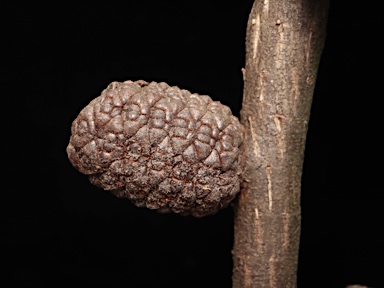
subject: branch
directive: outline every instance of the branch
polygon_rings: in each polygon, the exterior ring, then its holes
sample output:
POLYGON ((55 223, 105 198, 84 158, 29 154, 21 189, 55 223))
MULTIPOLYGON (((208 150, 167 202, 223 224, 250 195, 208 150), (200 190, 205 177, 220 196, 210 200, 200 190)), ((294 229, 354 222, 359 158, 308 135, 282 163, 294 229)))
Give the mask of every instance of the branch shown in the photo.
POLYGON ((234 263, 233 288, 256 287, 296 287, 296 278, 300 232, 300 192, 302 168, 307 128, 317 72, 325 37, 328 0, 308 0, 304 1, 292 0, 283 1, 271 0, 255 0, 248 22, 246 45, 246 59, 243 107, 241 113, 241 119, 246 131, 243 156, 245 160, 244 183, 235 208, 235 236, 233 254, 234 263))

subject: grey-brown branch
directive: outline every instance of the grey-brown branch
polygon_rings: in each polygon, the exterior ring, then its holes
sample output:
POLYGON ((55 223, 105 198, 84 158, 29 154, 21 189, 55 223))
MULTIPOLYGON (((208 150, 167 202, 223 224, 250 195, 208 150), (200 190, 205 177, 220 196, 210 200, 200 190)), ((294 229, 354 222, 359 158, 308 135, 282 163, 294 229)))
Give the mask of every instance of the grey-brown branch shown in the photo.
POLYGON ((149 208, 162 212, 171 212, 199 217, 212 214, 229 205, 240 189, 240 155, 239 150, 243 140, 243 129, 237 118, 233 116, 229 108, 219 102, 212 101, 210 97, 197 95, 176 87, 171 87, 165 83, 146 82, 141 80, 135 82, 129 81, 112 83, 96 98, 83 109, 72 124, 72 134, 67 150, 70 161, 79 171, 89 176, 90 181, 95 185, 109 191, 118 197, 129 198, 136 206, 149 208))
POLYGON ((233 288, 296 288, 296 279, 299 247, 301 211, 300 206, 301 178, 305 143, 313 92, 320 58, 324 43, 328 4, 328 0, 296 0, 284 1, 267 1, 255 1, 249 17, 247 28, 244 94, 241 115, 241 120, 246 131, 243 147, 245 163, 243 176, 244 180, 242 190, 235 205, 233 263, 233 288))

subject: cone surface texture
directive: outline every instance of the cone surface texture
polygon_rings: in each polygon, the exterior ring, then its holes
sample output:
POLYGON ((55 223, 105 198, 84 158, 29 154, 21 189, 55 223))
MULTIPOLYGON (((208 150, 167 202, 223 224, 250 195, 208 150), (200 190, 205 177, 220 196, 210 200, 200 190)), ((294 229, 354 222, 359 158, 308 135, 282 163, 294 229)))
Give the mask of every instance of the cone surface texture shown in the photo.
POLYGON ((130 199, 136 206, 151 208, 163 213, 170 212, 199 217, 213 214, 229 205, 240 190, 240 149, 243 139, 243 129, 237 118, 233 115, 228 107, 212 100, 209 96, 201 96, 176 87, 171 87, 165 83, 139 81, 113 82, 96 98, 87 105, 73 122, 71 130, 72 134, 67 149, 68 156, 73 166, 81 172, 89 176, 91 183, 108 191, 118 197, 130 199))

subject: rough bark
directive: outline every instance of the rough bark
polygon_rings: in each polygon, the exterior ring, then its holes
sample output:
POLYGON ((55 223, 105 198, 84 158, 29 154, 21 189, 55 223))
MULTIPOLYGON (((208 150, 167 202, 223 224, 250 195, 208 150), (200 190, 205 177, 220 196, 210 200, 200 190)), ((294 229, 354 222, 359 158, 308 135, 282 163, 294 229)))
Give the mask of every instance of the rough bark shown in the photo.
POLYGON ((233 288, 256 287, 296 287, 296 279, 300 232, 300 196, 301 178, 307 127, 317 71, 325 37, 328 0, 256 0, 249 17, 247 30, 246 49, 246 66, 244 72, 244 93, 241 120, 246 129, 244 158, 246 162, 243 177, 243 186, 235 207, 235 234, 233 254, 234 265, 233 274, 233 288))

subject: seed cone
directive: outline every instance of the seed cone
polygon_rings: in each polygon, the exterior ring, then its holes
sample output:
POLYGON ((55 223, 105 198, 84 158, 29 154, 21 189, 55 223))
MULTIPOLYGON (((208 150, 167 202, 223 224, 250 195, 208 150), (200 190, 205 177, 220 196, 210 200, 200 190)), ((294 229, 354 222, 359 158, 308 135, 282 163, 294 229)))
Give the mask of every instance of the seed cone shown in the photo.
POLYGON ((151 208, 163 213, 170 212, 200 217, 212 214, 229 205, 240 189, 240 176, 241 170, 239 149, 243 139, 243 129, 237 118, 233 116, 229 108, 219 102, 212 101, 209 96, 201 96, 176 87, 171 87, 165 83, 147 82, 140 80, 135 82, 129 81, 112 83, 96 98, 89 103, 72 123, 72 133, 67 150, 68 156, 73 166, 83 173, 89 176, 91 183, 106 190, 119 197, 130 199, 136 206, 151 208))

